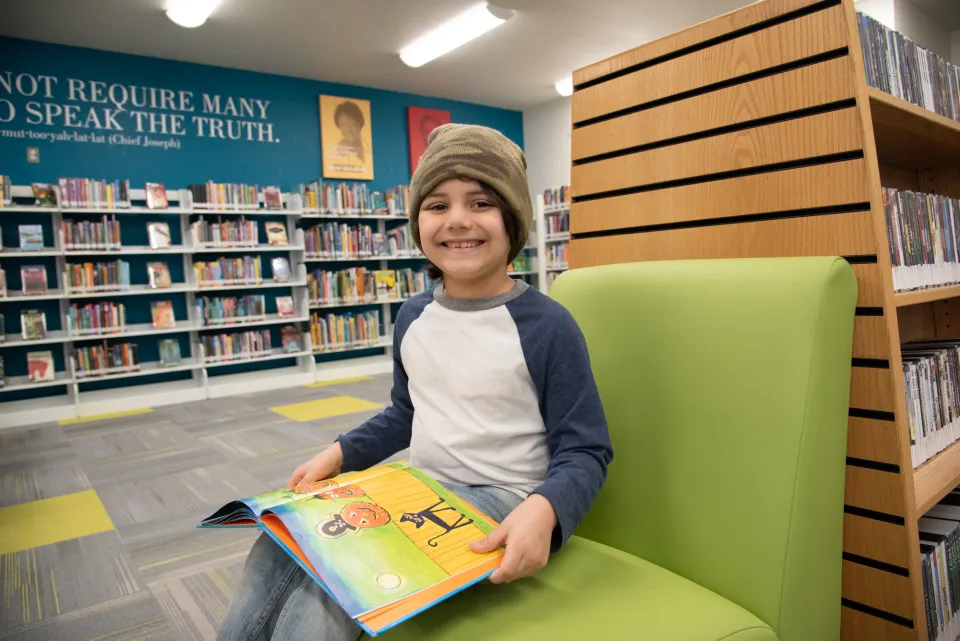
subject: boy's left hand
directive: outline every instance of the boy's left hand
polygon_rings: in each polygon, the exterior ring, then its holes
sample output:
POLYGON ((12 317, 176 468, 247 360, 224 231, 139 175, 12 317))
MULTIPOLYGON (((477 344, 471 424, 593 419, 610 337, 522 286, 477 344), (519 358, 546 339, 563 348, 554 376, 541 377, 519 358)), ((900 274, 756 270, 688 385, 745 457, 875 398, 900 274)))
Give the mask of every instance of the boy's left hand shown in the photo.
POLYGON ((506 519, 490 534, 481 540, 470 542, 470 548, 476 553, 482 554, 490 552, 503 544, 506 549, 500 567, 493 573, 490 580, 494 583, 507 583, 522 578, 532 576, 547 564, 550 552, 552 534, 557 522, 557 517, 553 507, 546 498, 538 494, 532 494, 508 515, 506 519))

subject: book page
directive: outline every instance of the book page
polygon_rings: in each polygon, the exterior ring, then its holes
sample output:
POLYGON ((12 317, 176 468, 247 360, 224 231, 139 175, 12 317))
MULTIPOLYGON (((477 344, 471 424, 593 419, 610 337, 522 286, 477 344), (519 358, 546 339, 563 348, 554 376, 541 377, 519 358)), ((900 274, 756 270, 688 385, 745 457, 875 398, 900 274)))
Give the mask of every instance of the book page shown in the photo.
POLYGON ((277 516, 340 605, 354 618, 438 584, 502 556, 502 548, 485 555, 474 554, 467 545, 491 532, 496 525, 416 468, 401 467, 384 474, 354 481, 330 491, 273 507, 268 512, 277 516))

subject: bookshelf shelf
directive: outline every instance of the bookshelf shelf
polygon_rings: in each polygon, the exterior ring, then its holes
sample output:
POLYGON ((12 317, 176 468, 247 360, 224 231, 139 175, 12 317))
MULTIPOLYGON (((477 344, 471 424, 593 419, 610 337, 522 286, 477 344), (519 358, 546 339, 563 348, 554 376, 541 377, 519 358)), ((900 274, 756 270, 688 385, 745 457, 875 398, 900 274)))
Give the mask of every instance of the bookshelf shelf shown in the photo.
POLYGON ((211 285, 204 283, 199 284, 193 291, 204 293, 245 289, 259 289, 281 287, 306 287, 306 281, 263 279, 260 283, 237 284, 211 285))
POLYGON ((956 442, 914 470, 914 480, 915 498, 918 514, 923 514, 932 507, 951 491, 960 484, 960 442, 956 442))
POLYGON ((334 354, 355 351, 374 349, 381 349, 392 345, 392 337, 387 336, 381 338, 375 342, 368 344, 354 345, 347 347, 331 349, 325 349, 316 347, 312 350, 316 354, 334 354))
POLYGON ((27 302, 41 300, 51 300, 67 298, 67 296, 63 290, 52 289, 43 294, 31 295, 26 295, 19 292, 9 293, 4 297, 0 297, 0 303, 7 302, 27 302))
POLYGON ((509 271, 507 275, 533 275, 538 273, 536 271, 528 270, 516 270, 514 271, 509 271))
POLYGON ((308 256, 304 258, 304 262, 313 263, 329 262, 333 263, 338 262, 360 262, 402 260, 414 260, 425 259, 425 256, 421 255, 403 256, 398 255, 384 256, 356 257, 345 257, 329 258, 308 256))
POLYGON ((569 268, 565 263, 560 265, 549 265, 545 268, 547 272, 558 272, 565 271, 569 268))
POLYGON ((204 365, 206 369, 255 362, 267 361, 288 358, 294 358, 311 355, 311 351, 303 350, 296 352, 285 352, 280 348, 273 348, 268 353, 242 358, 238 358, 227 360, 215 360, 214 357, 208 357, 204 365))
POLYGON ((6 334, 3 342, 0 342, 0 349, 12 347, 28 347, 53 344, 66 342, 70 340, 65 330, 55 330, 53 331, 47 331, 46 336, 41 339, 27 340, 23 339, 21 334, 6 334))
POLYGON ((955 164, 960 154, 960 123, 872 87, 867 87, 879 160, 881 164, 908 169, 921 170, 936 165, 955 164))
POLYGON ((309 307, 312 310, 334 309, 338 308, 386 304, 401 303, 411 299, 412 297, 402 298, 384 300, 377 300, 362 302, 323 303, 319 301, 309 301, 309 307))
POLYGON ((17 248, 4 248, 0 255, 0 259, 7 258, 12 258, 27 259, 37 257, 53 257, 63 255, 62 251, 55 248, 46 248, 43 250, 25 250, 17 248))
POLYGON ((180 254, 190 253, 190 247, 182 245, 173 245, 163 248, 152 248, 149 246, 123 246, 118 249, 72 249, 66 250, 54 255, 75 256, 99 256, 122 255, 148 255, 155 254, 159 255, 180 254))
MULTIPOLYGON (((303 211, 297 209, 205 209, 196 208, 182 212, 191 215, 233 215, 256 216, 293 216, 300 217, 303 211)), ((154 212, 164 210, 148 210, 154 212)))
POLYGON ((59 211, 58 208, 52 207, 24 206, 13 205, 9 206, 0 207, 0 214, 7 213, 21 213, 44 214, 59 211))
POLYGON ((566 242, 570 240, 570 234, 567 232, 564 233, 548 235, 545 237, 544 242, 547 244, 566 242))
POLYGON ((237 321, 219 324, 201 325, 194 328, 198 331, 227 331, 241 328, 286 323, 309 322, 309 316, 289 318, 282 318, 277 314, 267 314, 265 318, 259 318, 255 320, 243 321, 237 321))
POLYGON ((151 209, 144 207, 114 208, 88 207, 90 208, 73 208, 60 206, 59 208, 46 208, 47 211, 58 211, 63 214, 73 215, 80 214, 97 214, 142 215, 154 216, 161 215, 177 215, 194 213, 192 210, 183 208, 151 209))
POLYGON ((309 219, 352 220, 382 220, 389 221, 391 220, 406 221, 410 219, 406 216, 389 215, 379 214, 343 214, 321 213, 316 212, 310 213, 304 212, 300 217, 309 219))
POLYGON ((150 323, 129 324, 125 326, 124 331, 98 334, 71 334, 63 336, 62 341, 76 342, 97 341, 114 338, 125 338, 152 335, 158 335, 190 332, 199 329, 196 325, 182 320, 179 324, 171 328, 156 328, 150 323))
POLYGON ((187 253, 195 254, 206 253, 253 253, 276 252, 304 251, 304 246, 288 244, 284 245, 259 244, 252 246, 234 246, 220 247, 212 245, 187 246, 187 253))
POLYGON ((960 285, 953 285, 951 286, 939 287, 907 292, 897 293, 893 296, 897 307, 903 307, 950 299, 956 297, 960 297, 960 285))
POLYGON ((158 362, 143 362, 139 364, 140 370, 111 374, 78 376, 76 380, 80 384, 90 382, 131 378, 159 374, 188 371, 202 368, 203 364, 197 359, 188 358, 182 359, 179 364, 166 366, 158 362))
POLYGON ((25 376, 16 376, 6 378, 4 387, 0 388, 0 393, 6 392, 27 390, 45 387, 68 385, 76 381, 68 372, 63 372, 57 371, 53 381, 30 381, 29 377, 25 376))
MULTIPOLYGON (((131 285, 123 289, 115 290, 72 292, 68 291, 65 297, 71 299, 100 298, 107 298, 143 295, 185 292, 196 291, 196 287, 186 283, 173 283, 171 287, 163 288, 153 288, 148 285, 131 285)), ((27 298, 40 298, 38 297, 24 297, 27 298)))

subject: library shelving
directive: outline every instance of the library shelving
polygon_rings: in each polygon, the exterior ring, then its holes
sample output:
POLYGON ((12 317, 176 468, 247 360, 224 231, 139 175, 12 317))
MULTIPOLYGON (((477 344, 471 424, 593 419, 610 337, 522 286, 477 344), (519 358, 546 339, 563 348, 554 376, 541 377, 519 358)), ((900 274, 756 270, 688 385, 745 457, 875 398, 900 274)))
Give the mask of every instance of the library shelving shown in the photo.
MULTIPOLYGON (((130 207, 66 207, 56 186, 57 205, 45 207, 24 204, 34 198, 31 186, 13 186, 14 202, 0 208, 0 227, 4 234, 0 265, 7 273, 7 295, 0 295, 0 310, 7 328, 0 327, 0 358, 4 358, 4 383, 0 390, 0 428, 250 392, 349 376, 390 372, 392 317, 402 299, 353 303, 352 307, 380 309, 382 338, 336 350, 315 349, 310 340, 310 312, 338 306, 311 304, 307 292, 307 267, 313 260, 305 255, 303 219, 374 221, 381 233, 408 221, 407 216, 304 210, 300 193, 282 194, 282 209, 267 209, 260 194, 260 204, 207 206, 194 202, 191 190, 165 190, 169 208, 156 210, 134 204, 146 201, 146 190, 130 189, 130 207), (131 272, 143 273, 147 261, 165 262, 171 282, 169 287, 153 287, 138 276, 129 284, 81 289, 65 287, 65 268, 72 263, 112 263, 119 260, 131 263, 131 272), (288 294, 293 300, 293 315, 275 313, 273 304, 261 315, 204 323, 196 302, 202 297, 237 296, 262 295, 269 301, 288 294), (258 256, 264 268, 276 257, 286 257, 290 275, 276 278, 271 269, 249 278, 208 282, 199 280, 193 262, 230 261, 258 256), (102 302, 124 303, 128 316, 139 306, 139 317, 119 327, 70 331, 66 317, 71 306, 102 302), (269 349, 235 358, 215 358, 204 353, 203 336, 220 333, 233 334, 268 328, 275 339, 269 349), (73 356, 76 349, 105 342, 110 346, 127 341, 140 349, 140 363, 84 373, 73 356), (116 217, 123 243, 67 245, 62 223, 98 220, 116 217), (259 240, 201 242, 201 229, 192 225, 202 219, 204 223, 247 220, 248 229, 259 228, 259 240), (28 353, 50 351, 55 369, 53 380, 30 380, 24 368, 28 353), (48 285, 44 293, 23 293, 15 276, 23 265, 43 265, 48 285), (25 339, 17 329, 17 318, 25 311, 42 310, 47 326, 42 338, 25 339), (19 225, 28 223, 42 226, 44 246, 34 250, 17 247, 19 225), (173 326, 153 326, 149 301, 172 300, 173 326), (148 243, 147 222, 167 222, 170 246, 155 248, 148 243), (160 340, 177 340, 181 354, 179 362, 162 363, 158 352, 160 340), (289 351, 279 347, 282 328, 294 325, 301 331, 299 348, 289 351), (282 224, 287 241, 267 243, 264 224, 282 224)), ((387 270, 401 260, 418 269, 419 251, 395 256, 365 258, 370 268, 387 270)), ((353 262, 339 257, 330 262, 353 262)))
POLYGON ((545 293, 549 292, 550 287, 557 276, 568 268, 567 263, 556 259, 557 254, 565 255, 570 241, 570 220, 569 185, 548 189, 543 193, 537 195, 535 207, 537 235, 535 240, 537 245, 536 260, 533 270, 537 272, 537 283, 540 290, 545 293))
POLYGON ((850 262, 860 284, 854 333, 843 523, 841 638, 845 641, 926 641, 928 637, 917 520, 960 482, 960 442, 913 469, 900 344, 920 338, 960 338, 960 285, 898 293, 894 291, 883 198, 885 187, 960 197, 960 123, 867 86, 854 0, 765 0, 583 68, 574 72, 570 268, 639 261, 790 256, 843 256, 850 262))

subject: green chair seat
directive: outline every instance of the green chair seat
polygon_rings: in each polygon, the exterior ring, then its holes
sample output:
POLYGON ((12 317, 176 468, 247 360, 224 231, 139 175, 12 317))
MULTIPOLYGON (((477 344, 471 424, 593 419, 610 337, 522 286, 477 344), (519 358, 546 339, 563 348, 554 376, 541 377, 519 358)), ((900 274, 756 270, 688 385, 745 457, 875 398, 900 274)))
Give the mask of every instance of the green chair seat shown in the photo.
POLYGON ((659 641, 776 641, 777 637, 768 625, 746 610, 713 592, 656 565, 610 547, 574 536, 563 551, 554 557, 545 569, 534 578, 500 586, 485 581, 455 596, 378 637, 388 641, 459 641, 481 639, 504 641, 570 640, 601 641, 621 639, 659 641))

